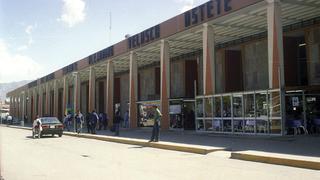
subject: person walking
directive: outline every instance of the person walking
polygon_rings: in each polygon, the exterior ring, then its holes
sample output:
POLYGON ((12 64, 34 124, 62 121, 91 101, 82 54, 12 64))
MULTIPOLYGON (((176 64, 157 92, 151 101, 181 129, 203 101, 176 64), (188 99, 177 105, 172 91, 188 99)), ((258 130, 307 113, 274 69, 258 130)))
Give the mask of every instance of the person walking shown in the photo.
POLYGON ((69 116, 70 118, 69 114, 66 114, 63 121, 64 127, 66 129, 69 131, 70 131, 69 120, 69 116))
POLYGON ((76 121, 77 127, 77 131, 78 135, 80 133, 82 133, 83 123, 84 125, 84 119, 83 115, 80 111, 80 109, 76 115, 76 121))
POLYGON ((96 134, 96 128, 97 122, 99 118, 96 112, 94 111, 96 110, 93 110, 90 117, 90 124, 91 132, 92 134, 96 134))
POLYGON ((121 121, 120 111, 117 111, 115 115, 113 123, 114 123, 115 131, 115 136, 119 136, 120 123, 121 121))
POLYGON ((157 106, 153 106, 155 109, 154 123, 152 131, 152 135, 150 141, 148 142, 153 142, 151 141, 158 142, 159 140, 159 127, 162 115, 160 111, 157 106))

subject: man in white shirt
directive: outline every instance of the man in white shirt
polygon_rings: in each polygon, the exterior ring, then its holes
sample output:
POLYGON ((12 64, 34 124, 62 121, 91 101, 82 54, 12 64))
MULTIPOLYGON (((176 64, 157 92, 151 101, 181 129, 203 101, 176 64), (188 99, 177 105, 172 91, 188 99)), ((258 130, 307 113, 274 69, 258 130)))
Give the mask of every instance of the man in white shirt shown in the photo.
POLYGON ((37 118, 40 116, 37 116, 37 117, 33 122, 32 130, 33 138, 35 138, 35 135, 38 134, 38 138, 40 138, 40 136, 42 129, 42 123, 40 118, 37 118))

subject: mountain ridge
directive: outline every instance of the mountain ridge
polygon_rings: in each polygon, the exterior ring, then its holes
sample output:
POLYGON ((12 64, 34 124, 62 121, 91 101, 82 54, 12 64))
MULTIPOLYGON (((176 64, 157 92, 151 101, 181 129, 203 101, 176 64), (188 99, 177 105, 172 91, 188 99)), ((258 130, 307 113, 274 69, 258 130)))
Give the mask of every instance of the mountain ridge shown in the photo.
POLYGON ((0 101, 2 101, 2 102, 6 100, 6 94, 11 91, 28 83, 32 81, 30 80, 21 80, 23 81, 18 81, 6 83, 0 83, 0 101))

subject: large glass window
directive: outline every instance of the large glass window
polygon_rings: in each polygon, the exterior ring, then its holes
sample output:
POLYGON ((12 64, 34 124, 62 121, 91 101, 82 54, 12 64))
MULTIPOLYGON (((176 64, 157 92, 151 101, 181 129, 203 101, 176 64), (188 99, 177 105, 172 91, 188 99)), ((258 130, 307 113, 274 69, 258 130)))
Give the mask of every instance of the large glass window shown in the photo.
POLYGON ((217 117, 221 117, 221 97, 220 96, 218 97, 214 97, 214 116, 217 117))
POLYGON ((256 123, 257 133, 267 133, 268 131, 268 116, 267 111, 268 113, 267 93, 257 93, 255 94, 256 108, 256 123))
POLYGON ((196 107, 197 117, 203 117, 203 100, 204 99, 200 98, 196 100, 196 107))
POLYGON ((255 123, 255 107, 254 98, 254 94, 245 94, 244 97, 244 106, 245 118, 244 129, 246 133, 254 133, 255 123))
POLYGON ((196 127, 198 131, 204 131, 204 121, 202 120, 197 120, 196 127))
POLYGON ((269 113, 270 121, 269 132, 272 134, 280 134, 281 132, 281 111, 280 96, 280 92, 278 91, 274 91, 269 93, 269 113))
POLYGON ((222 130, 222 119, 214 119, 212 123, 212 125, 213 131, 217 132, 221 132, 222 130))
POLYGON ((226 132, 231 132, 232 130, 232 125, 231 121, 232 123, 231 116, 231 97, 229 94, 228 96, 224 96, 222 97, 223 103, 222 108, 223 106, 223 131, 226 132))
POLYGON ((244 105, 245 117, 248 118, 254 118, 255 116, 254 101, 254 94, 245 94, 244 97, 244 105))
POLYGON ((285 97, 286 103, 286 125, 287 134, 293 134, 297 133, 297 131, 301 132, 302 133, 306 133, 301 131, 305 130, 305 129, 301 127, 305 127, 304 124, 302 96, 302 91, 301 93, 297 93, 291 94, 290 93, 286 94, 286 99, 285 97))
POLYGON ((233 95, 233 117, 243 117, 242 108, 242 95, 233 95))
POLYGON ((205 117, 213 117, 212 106, 212 98, 205 98, 205 117))
MULTIPOLYGON (((314 134, 319 134, 320 132, 320 95, 314 94, 307 94, 305 100, 306 98, 306 111, 307 125, 307 129, 309 133, 314 134)), ((320 92, 315 92, 318 93, 320 92)))
POLYGON ((229 96, 223 96, 223 117, 231 117, 231 97, 229 96))
POLYGON ((234 132, 243 132, 243 100, 242 101, 243 97, 242 95, 233 95, 233 118, 234 116, 233 123, 233 128, 234 132))
POLYGON ((222 130, 223 123, 221 122, 223 122, 221 116, 221 101, 222 103, 221 98, 221 96, 218 96, 213 98, 214 102, 214 108, 213 106, 214 112, 213 111, 214 117, 214 119, 212 123, 212 125, 213 131, 217 132, 221 132, 222 130))
POLYGON ((212 120, 205 120, 205 130, 208 131, 212 131, 213 129, 212 124, 212 120))

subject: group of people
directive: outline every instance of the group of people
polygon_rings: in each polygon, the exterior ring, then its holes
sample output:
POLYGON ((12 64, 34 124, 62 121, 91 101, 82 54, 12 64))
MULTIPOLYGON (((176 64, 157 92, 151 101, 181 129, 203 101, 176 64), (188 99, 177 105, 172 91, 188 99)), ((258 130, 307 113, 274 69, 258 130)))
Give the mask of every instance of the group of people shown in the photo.
POLYGON ((87 114, 86 118, 86 122, 87 128, 88 133, 95 134, 96 134, 96 130, 100 130, 102 129, 106 130, 108 126, 108 118, 106 113, 99 113, 99 115, 97 114, 95 110, 91 111, 93 112, 87 114))
MULTIPOLYGON (((81 133, 85 123, 86 121, 87 131, 88 133, 95 134, 97 130, 101 130, 102 129, 106 130, 108 126, 108 118, 107 114, 102 112, 98 115, 94 109, 92 112, 87 114, 86 117, 79 111, 78 110, 74 117, 75 119, 75 126, 77 134, 81 133)), ((119 136, 120 134, 120 129, 121 123, 123 128, 128 128, 129 126, 129 111, 125 111, 124 118, 121 117, 121 114, 119 110, 117 110, 113 119, 113 126, 111 129, 111 131, 115 132, 115 136, 119 136)), ((155 109, 154 125, 153 126, 152 135, 150 141, 151 143, 152 141, 157 142, 159 139, 159 130, 160 122, 162 115, 160 111, 157 106, 153 106, 155 109)), ((70 131, 73 120, 73 116, 71 113, 67 113, 69 114, 66 114, 63 122, 66 130, 70 131)))

